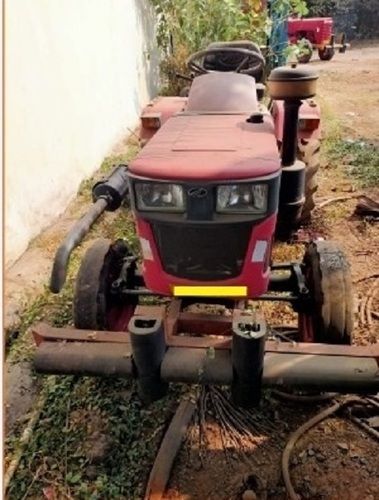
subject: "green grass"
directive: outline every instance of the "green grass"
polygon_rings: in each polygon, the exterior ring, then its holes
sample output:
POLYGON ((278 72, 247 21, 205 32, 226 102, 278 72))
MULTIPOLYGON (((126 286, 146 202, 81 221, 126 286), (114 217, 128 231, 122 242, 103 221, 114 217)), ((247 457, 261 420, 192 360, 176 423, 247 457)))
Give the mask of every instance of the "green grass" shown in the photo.
POLYGON ((342 169, 343 173, 356 179, 359 185, 363 188, 375 187, 379 185, 379 149, 378 145, 363 140, 344 140, 339 137, 328 141, 325 147, 325 154, 330 165, 342 165, 342 169))
POLYGON ((341 121, 336 118, 327 102, 321 97, 319 97, 322 111, 322 125, 323 139, 321 145, 321 152, 323 164, 327 164, 329 168, 333 168, 338 169, 338 174, 356 180, 358 185, 362 188, 376 187, 379 183, 379 144, 371 142, 363 138, 355 140, 346 139, 346 132, 341 121))
POLYGON ((110 379, 98 379, 66 377, 48 377, 45 383, 47 398, 43 412, 9 489, 9 498, 15 499, 26 498, 42 498, 43 489, 49 487, 55 494, 55 498, 96 499, 112 498, 117 499, 128 498, 141 498, 154 456, 167 423, 175 410, 180 393, 180 388, 170 392, 168 396, 148 408, 143 408, 136 394, 133 381, 110 379), (89 464, 88 447, 96 432, 107 436, 109 450, 104 459, 98 464, 89 464))
MULTIPOLYGON (((57 498, 93 499, 114 498, 141 498, 150 467, 166 425, 175 410, 179 396, 184 389, 180 387, 171 390, 167 397, 148 408, 143 408, 136 394, 134 381, 115 379, 98 379, 67 377, 48 377, 36 375, 37 382, 46 396, 43 412, 37 424, 9 489, 9 499, 42 498, 43 488, 51 488, 57 498), (100 464, 93 466, 90 478, 88 474, 90 463, 87 454, 86 445, 94 430, 105 434, 111 445, 111 451, 100 464)), ((57 327, 72 324, 72 305, 75 278, 84 248, 78 247, 72 257, 65 286, 60 294, 54 295, 47 288, 26 309, 18 326, 19 337, 9 342, 8 361, 13 362, 31 359, 34 347, 29 327, 42 319, 57 327)), ((133 248, 138 246, 130 213, 123 208, 111 218, 101 220, 91 229, 90 238, 100 236, 115 239, 119 237, 127 238, 133 248)), ((6 457, 10 459, 17 448, 22 429, 18 427, 5 441, 6 457)))

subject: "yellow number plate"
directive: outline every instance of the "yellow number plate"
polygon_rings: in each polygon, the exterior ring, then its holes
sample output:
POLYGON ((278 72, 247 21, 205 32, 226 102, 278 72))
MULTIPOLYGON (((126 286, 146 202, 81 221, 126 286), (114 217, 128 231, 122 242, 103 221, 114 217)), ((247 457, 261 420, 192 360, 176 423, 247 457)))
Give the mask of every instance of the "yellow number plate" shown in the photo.
POLYGON ((174 296, 177 297, 247 297, 247 286, 174 286, 174 296))

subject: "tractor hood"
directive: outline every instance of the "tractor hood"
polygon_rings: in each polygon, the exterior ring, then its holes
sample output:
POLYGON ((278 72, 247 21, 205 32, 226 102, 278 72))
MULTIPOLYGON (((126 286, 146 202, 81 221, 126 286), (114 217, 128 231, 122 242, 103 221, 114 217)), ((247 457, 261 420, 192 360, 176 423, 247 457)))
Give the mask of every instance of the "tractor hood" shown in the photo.
POLYGON ((184 112, 170 118, 148 143, 129 166, 129 170, 132 174, 148 178, 171 180, 169 179, 203 181, 247 179, 272 174, 280 169, 280 159, 276 142, 273 122, 269 113, 264 114, 264 122, 255 124, 247 122, 250 114, 230 114, 214 113, 208 114, 184 112))

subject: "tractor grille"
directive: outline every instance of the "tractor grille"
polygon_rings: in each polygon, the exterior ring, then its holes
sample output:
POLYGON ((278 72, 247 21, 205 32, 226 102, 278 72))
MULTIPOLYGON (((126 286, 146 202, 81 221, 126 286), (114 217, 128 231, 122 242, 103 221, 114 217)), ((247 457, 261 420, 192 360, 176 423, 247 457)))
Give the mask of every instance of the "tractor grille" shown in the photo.
POLYGON ((241 273, 250 237, 252 227, 251 223, 236 224, 198 225, 176 225, 157 223, 153 223, 153 232, 163 268, 167 273, 179 277, 202 281, 224 280, 235 277, 241 273))

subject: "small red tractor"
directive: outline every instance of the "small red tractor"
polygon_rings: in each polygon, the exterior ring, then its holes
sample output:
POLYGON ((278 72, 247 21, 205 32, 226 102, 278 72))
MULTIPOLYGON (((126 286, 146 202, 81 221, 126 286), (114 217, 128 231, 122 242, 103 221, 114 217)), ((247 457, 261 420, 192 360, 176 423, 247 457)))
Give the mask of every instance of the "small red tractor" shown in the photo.
POLYGON ((328 61, 332 59, 335 53, 335 49, 338 49, 340 53, 344 53, 349 46, 346 42, 344 33, 341 35, 339 43, 335 43, 335 36, 333 32, 333 19, 329 17, 321 18, 288 18, 288 36, 290 44, 295 44, 301 41, 303 45, 302 50, 302 54, 298 57, 300 63, 308 63, 312 57, 313 49, 318 49, 319 58, 324 61, 328 61))
POLYGON ((257 81, 262 75, 264 60, 258 46, 249 42, 216 45, 192 56, 188 63, 190 70, 196 74, 187 97, 158 97, 143 110, 141 136, 146 144, 130 165, 119 165, 108 178, 93 187, 94 206, 71 230, 56 253, 50 285, 52 292, 59 292, 64 284, 70 253, 87 233, 91 225, 104 211, 118 209, 127 197, 133 212, 141 250, 140 257, 133 254, 127 241, 98 239, 85 253, 77 277, 74 299, 74 327, 54 328, 46 324, 38 324, 32 328, 37 345, 34 363, 38 372, 49 373, 135 377, 141 399, 150 403, 165 394, 169 382, 231 385, 234 403, 246 407, 257 405, 264 386, 348 392, 378 392, 378 348, 352 346, 353 320, 352 286, 349 266, 343 253, 334 242, 310 241, 300 262, 273 263, 271 257, 274 235, 277 227, 297 226, 307 199, 306 185, 307 171, 314 166, 303 161, 305 155, 298 144, 319 134, 319 110, 310 100, 315 95, 317 74, 301 69, 283 67, 273 70, 268 79, 268 90, 272 100, 268 109, 260 99, 262 87, 257 81), (271 300, 288 302, 298 315, 298 327, 267 324, 263 314, 252 303, 271 300), (199 313, 198 303, 212 306, 199 313), (217 309, 221 306, 228 313, 222 316, 217 309), (155 297, 155 303, 146 302, 145 297, 155 297))

